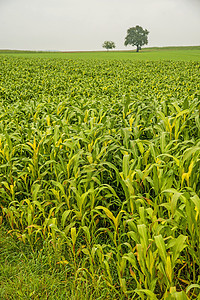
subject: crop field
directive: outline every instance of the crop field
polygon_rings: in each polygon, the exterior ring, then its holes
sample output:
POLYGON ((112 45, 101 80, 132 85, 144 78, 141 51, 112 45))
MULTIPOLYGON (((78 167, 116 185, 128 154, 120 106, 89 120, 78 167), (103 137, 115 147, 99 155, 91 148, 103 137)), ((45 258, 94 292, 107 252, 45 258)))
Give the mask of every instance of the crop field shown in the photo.
POLYGON ((13 267, 1 240, 0 251, 4 251, 0 279, 1 284, 0 293, 1 299, 199 299, 200 283, 200 67, 199 61, 92 60, 28 57, 0 55, 0 216, 1 230, 6 237, 11 236, 19 249, 30 249, 20 256, 18 264, 25 259, 26 264, 35 256, 34 265, 38 266, 41 256, 46 260, 35 278, 30 277, 30 281, 17 280, 20 271, 6 283, 5 269, 13 267), (49 288, 50 276, 55 276, 62 273, 49 288), (37 290, 40 282, 46 279, 43 289, 37 290), (51 275, 47 270, 51 267, 51 275))

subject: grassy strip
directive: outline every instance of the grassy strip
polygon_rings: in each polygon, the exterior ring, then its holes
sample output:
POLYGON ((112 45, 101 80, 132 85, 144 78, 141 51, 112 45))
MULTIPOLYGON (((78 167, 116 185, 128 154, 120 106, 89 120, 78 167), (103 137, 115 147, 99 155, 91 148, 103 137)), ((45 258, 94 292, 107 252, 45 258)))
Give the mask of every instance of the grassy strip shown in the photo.
POLYGON ((200 46, 187 46, 185 47, 157 47, 147 48, 141 49, 143 50, 136 54, 135 50, 125 51, 92 51, 58 52, 32 51, 7 50, 0 50, 0 55, 5 55, 21 57, 38 58, 51 58, 74 59, 84 59, 113 60, 145 60, 143 61, 150 60, 157 61, 161 60, 186 61, 200 61, 200 46))
POLYGON ((59 263, 62 258, 60 253, 54 251, 50 243, 46 242, 42 245, 35 247, 34 252, 28 244, 24 244, 11 235, 2 225, 0 228, 0 299, 73 299, 100 299, 113 299, 113 294, 115 299, 124 299, 124 297, 114 293, 112 289, 107 287, 101 276, 94 281, 85 273, 80 271, 80 269, 75 272, 65 263, 59 263))

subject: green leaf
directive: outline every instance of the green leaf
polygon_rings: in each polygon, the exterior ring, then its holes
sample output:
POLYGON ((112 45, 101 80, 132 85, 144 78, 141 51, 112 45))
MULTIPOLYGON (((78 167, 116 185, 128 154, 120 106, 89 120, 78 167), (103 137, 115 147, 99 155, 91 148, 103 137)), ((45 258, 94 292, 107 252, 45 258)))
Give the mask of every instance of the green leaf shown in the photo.
POLYGON ((200 214, 200 199, 197 195, 193 195, 195 196, 191 197, 191 199, 197 208, 198 213, 200 214))
POLYGON ((165 244, 163 239, 162 235, 159 235, 154 237, 155 238, 155 242, 160 256, 162 260, 164 263, 165 265, 166 263, 166 261, 167 257, 165 244))
POLYGON ((71 210, 67 210, 63 212, 61 220, 61 226, 64 227, 65 223, 67 218, 71 212, 71 210))
POLYGON ((98 209, 96 210, 102 209, 109 218, 114 222, 115 220, 115 218, 113 214, 108 208, 102 206, 98 206, 94 209, 98 209))
POLYGON ((143 248, 144 253, 146 253, 146 252, 148 245, 147 229, 145 224, 142 224, 137 226, 138 227, 138 231, 141 238, 140 241, 141 239, 141 244, 143 248))
POLYGON ((189 285, 186 289, 186 295, 191 289, 195 288, 196 290, 196 288, 199 289, 200 289, 200 285, 198 284, 193 284, 189 285))
POLYGON ((126 180, 128 176, 129 170, 129 155, 124 155, 123 158, 123 179, 126 180))
POLYGON ((173 263, 174 265, 179 256, 181 251, 187 246, 185 243, 185 242, 187 238, 187 236, 180 235, 175 241, 173 248, 173 263))
POLYGON ((76 232, 76 228, 74 227, 72 228, 71 229, 71 235, 73 247, 75 245, 77 236, 76 232))
POLYGON ((146 289, 137 289, 133 290, 140 296, 141 296, 141 293, 146 295, 150 297, 151 300, 158 300, 158 299, 155 294, 151 291, 146 289))

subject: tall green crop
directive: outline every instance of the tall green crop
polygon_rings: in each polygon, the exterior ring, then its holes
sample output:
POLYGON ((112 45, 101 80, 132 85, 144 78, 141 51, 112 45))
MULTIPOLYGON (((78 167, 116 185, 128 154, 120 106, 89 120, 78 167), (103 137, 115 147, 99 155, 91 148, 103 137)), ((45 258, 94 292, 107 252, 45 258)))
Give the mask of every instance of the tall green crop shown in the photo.
POLYGON ((29 242, 34 250, 43 240, 48 241, 62 256, 62 261, 67 263, 76 275, 82 270, 86 270, 93 281, 99 273, 109 287, 122 297, 137 299, 184 299, 197 297, 199 285, 200 240, 199 236, 200 192, 200 115, 199 62, 190 62, 94 61, 9 58, 5 56, 0 58, 0 67, 2 75, 0 82, 0 193, 1 220, 24 242, 29 242))

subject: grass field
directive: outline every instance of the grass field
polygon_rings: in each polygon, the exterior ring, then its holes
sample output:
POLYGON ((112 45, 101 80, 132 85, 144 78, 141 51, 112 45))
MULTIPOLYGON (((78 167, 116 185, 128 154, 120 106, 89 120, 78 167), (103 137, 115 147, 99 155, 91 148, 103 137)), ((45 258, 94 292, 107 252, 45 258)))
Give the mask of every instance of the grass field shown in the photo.
POLYGON ((198 53, 200 50, 172 50, 170 55, 168 50, 153 51, 125 54, 129 57, 147 55, 148 59, 136 60, 118 58, 124 53, 95 53, 101 59, 92 59, 89 53, 0 53, 0 60, 0 248, 0 299, 7 299, 143 299, 164 299, 200 299, 200 174, 200 62, 192 58, 191 53, 198 53), (161 53, 165 59, 157 61, 149 58, 151 54, 161 53), (178 55, 172 60, 175 51, 178 55), (108 55, 113 58, 103 59, 108 55))
POLYGON ((5 55, 31 58, 29 57, 48 58, 52 58, 75 59, 87 59, 110 60, 149 60, 153 61, 158 60, 173 60, 177 61, 180 60, 189 61, 191 60, 196 61, 200 61, 200 46, 193 46, 189 47, 174 47, 152 48, 148 48, 144 49, 138 53, 134 51, 111 51, 105 52, 107 51, 85 52, 65 52, 67 53, 59 52, 38 52, 16 51, 6 51, 1 50, 0 55, 5 55))

